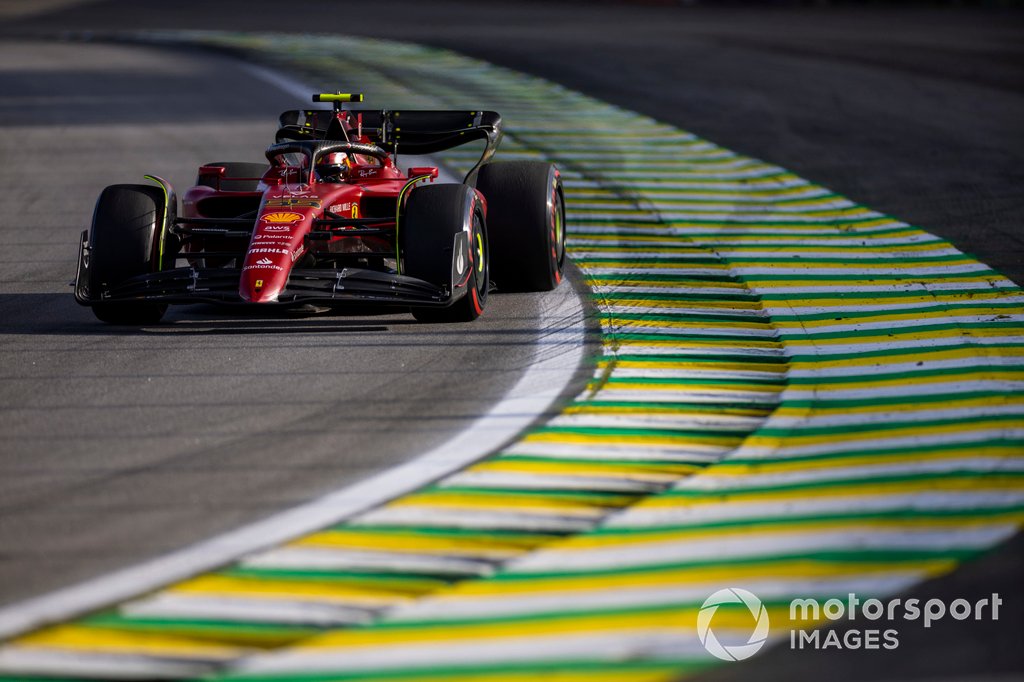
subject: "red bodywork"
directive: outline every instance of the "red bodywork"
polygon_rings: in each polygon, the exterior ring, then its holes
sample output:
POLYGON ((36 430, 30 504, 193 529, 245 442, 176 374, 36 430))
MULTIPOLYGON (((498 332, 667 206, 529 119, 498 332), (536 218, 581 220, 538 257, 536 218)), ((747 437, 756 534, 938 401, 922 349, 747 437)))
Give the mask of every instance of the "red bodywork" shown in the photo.
POLYGON ((213 162, 200 167, 196 184, 184 193, 179 211, 174 189, 163 179, 147 175, 163 189, 162 201, 143 188, 111 186, 117 200, 100 198, 96 206, 113 213, 130 204, 140 211, 152 204, 151 221, 140 229, 135 215, 103 223, 99 243, 121 242, 127 246, 101 247, 100 267, 92 267, 98 225, 82 233, 74 297, 79 303, 115 311, 146 308, 155 315, 160 304, 198 302, 300 305, 317 300, 339 305, 408 306, 416 310, 449 307, 468 295, 470 272, 463 264, 474 262, 472 235, 476 234, 482 254, 486 203, 480 191, 470 189, 471 201, 462 207, 462 230, 450 217, 441 231, 401 232, 408 200, 418 183, 436 180, 438 168, 411 168, 407 174, 394 164, 399 146, 409 155, 432 154, 480 139, 486 143, 481 158, 459 187, 472 187, 474 174, 493 154, 501 135, 501 118, 496 112, 435 110, 343 110, 340 101, 362 101, 353 95, 315 95, 313 101, 334 101, 334 110, 292 110, 282 113, 275 143, 265 151, 268 163, 213 162), (430 243, 430 236, 454 229, 448 243, 430 243), (139 267, 137 253, 145 248, 148 267, 139 267))
MULTIPOLYGON (((351 164, 349 180, 340 183, 321 181, 307 168, 274 165, 260 180, 258 192, 228 192, 204 185, 193 187, 183 196, 183 218, 206 218, 202 211, 204 205, 216 201, 260 197, 257 220, 243 261, 239 292, 242 301, 254 303, 274 302, 287 282, 294 264, 308 253, 312 255, 373 253, 395 255, 393 240, 371 236, 346 236, 343 229, 328 238, 307 244, 306 237, 317 228, 314 222, 331 213, 346 218, 358 219, 366 214, 360 210, 365 199, 370 197, 395 202, 409 178, 387 159, 379 165, 351 164)), ((394 219, 382 216, 380 228, 394 227, 394 219)), ((196 243, 186 250, 200 251, 210 245, 196 243)))
MULTIPOLYGON (((309 166, 315 161, 293 153, 273 156, 268 150, 271 167, 260 179, 256 191, 230 191, 230 184, 247 178, 226 178, 224 166, 203 166, 199 172, 199 183, 184 193, 181 218, 218 219, 225 213, 237 213, 238 207, 259 200, 257 217, 245 255, 238 266, 241 270, 238 293, 244 303, 274 303, 287 284, 293 268, 305 258, 313 262, 346 254, 353 257, 394 258, 400 272, 395 241, 399 199, 416 183, 437 178, 437 168, 415 168, 408 176, 398 168, 390 157, 372 157, 354 153, 346 155, 346 169, 343 178, 322 179, 309 166), (363 221, 359 227, 336 225, 328 237, 319 223, 326 218, 339 223, 346 219, 363 221), (380 231, 375 235, 363 234, 367 229, 380 231), (369 224, 365 221, 376 217, 380 219, 369 224), (316 241, 308 238, 318 232, 316 241)), ((218 250, 226 239, 218 236, 201 237, 199 233, 183 245, 183 253, 197 253, 196 263, 216 264, 216 258, 205 258, 205 252, 218 250)), ((353 143, 372 144, 368 137, 359 135, 350 122, 349 111, 336 113, 336 121, 353 143)), ((486 201, 477 193, 479 204, 485 212, 486 201)))

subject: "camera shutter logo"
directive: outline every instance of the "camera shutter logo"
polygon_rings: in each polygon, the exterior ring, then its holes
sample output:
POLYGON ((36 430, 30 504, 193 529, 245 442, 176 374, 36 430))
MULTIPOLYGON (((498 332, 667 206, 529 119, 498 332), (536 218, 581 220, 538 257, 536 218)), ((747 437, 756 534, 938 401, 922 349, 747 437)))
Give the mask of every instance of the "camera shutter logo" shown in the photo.
POLYGON ((708 652, 720 659, 728 661, 737 661, 749 658, 762 648, 767 638, 769 630, 769 618, 767 612, 760 599, 752 593, 741 588, 727 588, 714 592, 703 604, 697 616, 697 631, 701 643, 708 652), (718 640, 711 628, 711 622, 719 607, 727 604, 742 604, 746 606, 756 623, 746 644, 725 646, 718 640))

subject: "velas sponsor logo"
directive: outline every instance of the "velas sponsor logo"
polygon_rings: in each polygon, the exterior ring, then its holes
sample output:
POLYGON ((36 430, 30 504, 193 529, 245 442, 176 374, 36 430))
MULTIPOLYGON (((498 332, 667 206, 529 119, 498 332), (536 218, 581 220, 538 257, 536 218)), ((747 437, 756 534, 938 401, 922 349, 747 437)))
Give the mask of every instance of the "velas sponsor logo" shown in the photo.
POLYGON ((294 208, 298 207, 311 208, 320 208, 321 203, 318 199, 295 198, 280 198, 268 200, 265 205, 269 208, 294 208))
MULTIPOLYGON (((727 661, 740 661, 751 657, 761 649, 767 639, 770 625, 767 611, 758 597, 749 591, 741 588, 725 588, 717 591, 708 597, 699 610, 697 620, 697 632, 701 643, 708 652, 719 659, 727 661), (748 630, 749 634, 744 641, 724 643, 712 626, 716 616, 723 607, 734 611, 737 606, 744 613, 749 613, 750 619, 748 630)), ((737 626, 731 622, 729 627, 719 626, 719 634, 727 630, 732 635, 737 634, 737 626)), ((745 618, 741 617, 737 619, 742 622, 745 618)))
POLYGON ((272 224, 289 224, 297 222, 303 218, 302 214, 291 212, 272 212, 268 213, 264 213, 261 218, 265 223, 272 224))

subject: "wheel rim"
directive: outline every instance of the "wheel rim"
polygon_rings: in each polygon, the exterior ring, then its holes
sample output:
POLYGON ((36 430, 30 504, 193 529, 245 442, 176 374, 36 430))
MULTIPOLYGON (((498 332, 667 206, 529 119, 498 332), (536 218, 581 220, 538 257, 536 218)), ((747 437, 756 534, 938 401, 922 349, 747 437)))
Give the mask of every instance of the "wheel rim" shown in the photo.
POLYGON ((475 215, 473 222, 472 247, 475 264, 474 274, 475 282, 475 288, 474 293, 478 306, 481 310, 485 302, 489 286, 489 268, 487 254, 486 238, 479 215, 475 215))
POLYGON ((556 265, 560 267, 563 263, 565 250, 565 237, 563 207, 561 197, 561 193, 556 190, 555 195, 554 215, 555 227, 555 243, 556 265))
POLYGON ((484 249, 482 236, 478 231, 476 234, 476 248, 478 264, 477 269, 478 274, 482 276, 484 269, 484 249))
POLYGON ((561 282, 562 276, 561 272, 565 253, 565 238, 564 215, 561 192, 557 177, 552 186, 552 192, 550 204, 552 213, 550 218, 551 226, 549 234, 550 241, 549 245, 550 259, 550 276, 553 284, 557 286, 561 282))

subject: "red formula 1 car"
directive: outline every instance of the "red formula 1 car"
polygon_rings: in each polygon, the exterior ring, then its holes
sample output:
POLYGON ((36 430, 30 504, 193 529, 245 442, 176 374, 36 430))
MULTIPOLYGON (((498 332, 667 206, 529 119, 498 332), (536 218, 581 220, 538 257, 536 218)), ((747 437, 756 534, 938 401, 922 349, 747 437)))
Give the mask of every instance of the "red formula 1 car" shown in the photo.
POLYGON ((265 151, 269 164, 221 162, 200 166, 197 183, 184 194, 180 212, 173 188, 157 176, 146 176, 157 185, 112 185, 98 197, 91 229, 82 233, 75 297, 102 321, 117 324, 148 324, 160 321, 169 303, 215 302, 257 305, 297 305, 320 302, 402 307, 424 321, 469 321, 482 314, 492 282, 502 290, 525 291, 550 290, 559 284, 564 258, 564 207, 561 181, 555 165, 533 161, 490 162, 501 136, 501 116, 490 111, 346 110, 342 103, 363 100, 361 95, 321 94, 312 101, 333 103, 333 109, 284 111, 275 143, 265 151), (461 184, 434 183, 439 171, 434 167, 411 168, 406 175, 396 165, 396 154, 428 155, 479 139, 486 143, 482 156, 461 184))

